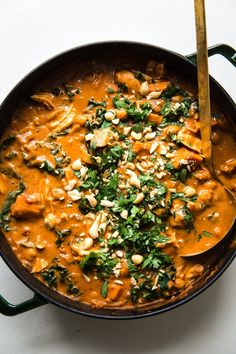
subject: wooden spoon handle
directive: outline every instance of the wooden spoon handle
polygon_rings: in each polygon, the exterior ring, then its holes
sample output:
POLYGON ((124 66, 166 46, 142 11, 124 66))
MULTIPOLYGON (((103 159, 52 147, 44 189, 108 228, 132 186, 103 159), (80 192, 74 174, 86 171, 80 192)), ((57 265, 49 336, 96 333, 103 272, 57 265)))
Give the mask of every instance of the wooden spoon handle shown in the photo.
POLYGON ((195 15, 196 29, 197 51, 198 84, 199 109, 200 121, 200 129, 202 141, 202 153, 205 160, 205 163, 210 170, 212 170, 212 160, 211 135, 211 123, 210 102, 209 83, 208 64, 207 43, 206 32, 205 9, 204 0, 195 0, 195 15))

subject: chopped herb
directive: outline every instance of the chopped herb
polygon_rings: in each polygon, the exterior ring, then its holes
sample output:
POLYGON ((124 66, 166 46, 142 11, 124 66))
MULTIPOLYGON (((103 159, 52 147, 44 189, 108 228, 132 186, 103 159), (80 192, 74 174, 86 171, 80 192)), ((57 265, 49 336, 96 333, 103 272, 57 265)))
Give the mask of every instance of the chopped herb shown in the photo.
POLYGON ((141 71, 136 71, 134 72, 135 78, 137 78, 139 80, 145 81, 145 79, 141 71))
POLYGON ((64 129, 64 130, 54 133, 50 135, 49 134, 49 138, 56 139, 58 138, 56 137, 68 135, 71 131, 71 129, 64 129))
POLYGON ((113 176, 112 176, 107 184, 102 183, 100 187, 99 197, 103 199, 105 197, 109 200, 113 200, 116 198, 118 186, 118 174, 116 173, 117 174, 113 174, 113 176))
POLYGON ((121 93, 127 93, 128 92, 128 88, 125 83, 120 83, 122 84, 118 84, 119 88, 118 92, 121 93))
POLYGON ((78 296, 80 295, 80 291, 78 287, 73 284, 74 283, 69 282, 67 286, 67 292, 70 294, 74 294, 72 295, 78 296))
POLYGON ((104 278, 110 275, 117 262, 117 260, 112 258, 107 254, 102 252, 95 252, 91 251, 88 255, 84 257, 80 263, 80 266, 83 271, 88 272, 92 270, 94 270, 97 272, 97 276, 100 278, 104 278))
POLYGON ((102 284, 101 293, 102 297, 105 298, 107 297, 108 291, 108 281, 106 280, 104 280, 102 284))
POLYGON ((204 231, 202 232, 203 236, 208 237, 212 237, 213 235, 213 234, 207 231, 204 231))
POLYGON ((56 88, 52 88, 50 91, 53 95, 58 96, 63 93, 63 90, 59 87, 54 87, 56 88))
POLYGON ((135 120, 133 121, 140 122, 145 121, 149 114, 151 110, 151 106, 150 105, 146 106, 145 107, 143 110, 137 108, 135 104, 133 104, 126 110, 127 112, 129 117, 133 119, 135 120))
POLYGON ((165 228, 164 225, 156 225, 152 227, 148 230, 140 230, 139 225, 136 220, 134 221, 128 218, 128 220, 123 222, 118 225, 117 230, 119 232, 120 236, 124 241, 124 245, 129 249, 140 254, 150 252, 154 248, 157 243, 163 243, 167 242, 168 238, 162 234, 165 228))
POLYGON ((118 144, 108 149, 107 150, 100 154, 97 154, 101 157, 102 161, 100 165, 99 163, 99 170, 103 170, 103 171, 108 168, 112 168, 114 169, 117 165, 120 159, 123 155, 124 153, 124 149, 118 144))
POLYGON ((127 161, 129 162, 133 162, 136 157, 136 153, 134 152, 130 149, 128 149, 128 154, 127 161))
POLYGON ((126 109, 126 108, 130 107, 131 103, 131 101, 126 98, 120 98, 119 96, 115 96, 112 101, 115 108, 121 109, 122 108, 126 109))
POLYGON ((169 265, 174 263, 173 262, 172 259, 166 254, 157 250, 152 250, 149 254, 144 260, 142 264, 142 269, 143 269, 147 268, 156 270, 160 269, 160 267, 169 265))
POLYGON ((21 176, 17 174, 17 172, 13 169, 9 167, 8 169, 7 167, 5 168, 0 167, 0 172, 4 174, 9 177, 14 178, 21 179, 21 176))
POLYGON ((94 212, 96 210, 97 212, 98 208, 98 205, 94 208, 91 206, 87 198, 83 197, 82 197, 79 202, 78 206, 80 210, 83 214, 86 214, 92 211, 94 212))
POLYGON ((90 99, 88 102, 88 107, 91 108, 100 106, 105 107, 107 106, 107 103, 104 101, 99 102, 94 100, 95 99, 90 99))
POLYGON ((178 170, 174 168, 173 164, 170 162, 169 162, 165 164, 165 170, 172 174, 173 179, 175 180, 179 180, 183 183, 185 183, 187 178, 190 176, 190 172, 184 167, 178 170))
POLYGON ((202 233, 198 234, 197 239, 197 241, 199 241, 204 237, 212 237, 213 235, 213 234, 209 232, 204 230, 202 233))
POLYGON ((139 133, 143 131, 143 125, 140 123, 136 123, 138 124, 134 124, 132 127, 132 131, 136 132, 134 133, 139 133))
POLYGON ((16 137, 14 136, 10 136, 4 140, 0 143, 0 151, 4 150, 10 146, 15 140, 16 142, 16 137))
POLYGON ((110 87, 108 87, 107 90, 108 93, 111 94, 115 93, 114 89, 110 87))
POLYGON ((171 120, 177 120, 182 116, 187 116, 189 111, 190 106, 190 102, 186 100, 181 102, 174 103, 172 102, 168 99, 166 99, 165 103, 161 109, 161 115, 170 119, 171 120))
POLYGON ((25 189, 25 186, 22 180, 21 180, 16 190, 9 192, 9 193, 3 204, 2 211, 1 209, 0 216, 0 225, 3 229, 5 231, 10 231, 9 223, 10 221, 10 215, 11 206, 15 203, 17 196, 21 194, 25 189))
POLYGON ((67 292, 76 296, 79 296, 81 293, 78 287, 74 285, 71 279, 71 275, 67 269, 67 268, 61 265, 55 264, 57 265, 53 265, 48 269, 43 270, 40 274, 43 279, 48 285, 50 287, 54 289, 56 289, 58 285, 59 282, 67 285, 67 292))
POLYGON ((190 94, 188 92, 177 86, 172 86, 168 87, 162 94, 161 97, 168 98, 168 99, 173 97, 174 96, 180 95, 184 97, 186 97, 190 94))
POLYGON ((40 170, 43 170, 50 174, 60 178, 64 177, 64 173, 65 174, 63 169, 61 168, 57 168, 52 165, 48 160, 44 160, 46 161, 43 161, 39 167, 40 170))
POLYGON ((57 237, 55 242, 57 246, 60 246, 64 240, 66 236, 70 235, 71 234, 71 230, 67 229, 69 230, 55 230, 56 235, 57 237))
MULTIPOLYGON (((83 182, 79 188, 80 188, 80 190, 96 189, 98 186, 100 182, 100 178, 99 174, 97 170, 93 168, 89 168, 87 172, 87 179, 83 182)), ((80 177, 80 172, 76 171, 74 171, 74 174, 78 177, 80 177)))
POLYGON ((133 303, 136 303, 140 297, 144 298, 150 301, 153 300, 154 300, 160 297, 160 292, 155 289, 153 289, 153 287, 152 283, 150 279, 147 279, 143 281, 136 287, 132 287, 130 293, 131 299, 133 303))
POLYGON ((104 120, 101 126, 101 128, 104 128, 102 129, 110 127, 112 124, 112 123, 106 120, 104 120))
POLYGON ((13 160, 16 156, 17 158, 18 153, 14 151, 11 152, 6 155, 6 159, 9 160, 13 160))
POLYGON ((64 86, 65 93, 69 98, 70 101, 73 101, 74 96, 79 93, 81 92, 79 88, 74 88, 71 86, 65 83, 63 83, 63 88, 64 86))

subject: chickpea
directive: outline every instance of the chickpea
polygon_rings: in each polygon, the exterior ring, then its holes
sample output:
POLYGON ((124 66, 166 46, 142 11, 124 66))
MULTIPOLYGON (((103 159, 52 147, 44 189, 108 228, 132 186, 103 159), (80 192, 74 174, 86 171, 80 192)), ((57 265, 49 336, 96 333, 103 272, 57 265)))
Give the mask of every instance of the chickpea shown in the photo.
POLYGON ((56 221, 56 216, 54 214, 50 213, 44 218, 44 224, 50 229, 54 229, 56 225, 57 219, 56 221))
POLYGON ((34 248, 26 248, 25 251, 25 255, 27 259, 27 260, 32 261, 33 261, 37 254, 37 250, 34 248))
POLYGON ((214 228, 214 234, 216 237, 220 237, 222 235, 222 231, 221 227, 217 226, 214 228))
POLYGON ((57 200, 63 200, 65 198, 65 194, 63 190, 60 188, 53 188, 52 193, 54 199, 57 200))
POLYGON ((211 135, 211 140, 214 145, 215 145, 219 144, 220 140, 220 138, 219 133, 218 133, 215 131, 213 131, 211 135))
POLYGON ((178 289, 180 289, 184 287, 185 285, 185 284, 184 280, 180 278, 176 278, 175 283, 174 281, 174 286, 178 289))

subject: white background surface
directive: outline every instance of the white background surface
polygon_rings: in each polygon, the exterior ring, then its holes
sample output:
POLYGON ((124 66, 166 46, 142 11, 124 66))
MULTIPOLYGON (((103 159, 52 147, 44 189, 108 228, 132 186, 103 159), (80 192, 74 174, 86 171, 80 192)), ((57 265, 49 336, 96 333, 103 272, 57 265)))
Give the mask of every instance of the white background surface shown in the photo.
MULTIPOLYGON (((152 318, 133 321, 117 321, 97 320, 79 316, 64 311, 51 305, 47 305, 27 313, 11 318, 0 315, 0 354, 37 354, 112 353, 116 354, 121 353, 206 354, 236 354, 236 348, 236 281, 235 262, 216 283, 196 299, 173 311, 152 318)), ((168 48, 183 54, 195 52, 195 30, 193 8, 193 0, 134 0, 103 0, 97 1, 93 0, 20 0, 0 0, 0 102, 20 79, 38 64, 61 51, 78 45, 101 40, 124 39, 146 42, 168 48)), ((235 24, 236 0, 206 0, 208 31, 208 44, 226 43, 235 47, 235 24)), ((17 302, 30 297, 31 293, 10 271, 0 259, 0 293, 10 301, 17 302)), ((210 71, 236 101, 236 90, 235 86, 236 70, 221 57, 210 58, 210 71)))

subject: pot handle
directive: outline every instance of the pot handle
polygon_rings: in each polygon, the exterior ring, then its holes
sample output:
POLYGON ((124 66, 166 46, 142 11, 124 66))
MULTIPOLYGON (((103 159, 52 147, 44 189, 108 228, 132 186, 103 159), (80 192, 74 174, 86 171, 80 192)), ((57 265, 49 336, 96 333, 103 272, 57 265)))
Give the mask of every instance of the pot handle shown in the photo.
POLYGON ((13 316, 26 312, 43 305, 47 303, 43 298, 36 294, 34 294, 34 296, 30 299, 21 303, 15 305, 10 303, 6 300, 0 295, 0 313, 1 313, 7 316, 13 316))
MULTIPOLYGON (((222 55, 236 67, 236 52, 233 48, 228 45, 224 44, 217 44, 219 45, 215 45, 208 48, 208 56, 212 56, 213 55, 218 54, 222 55)), ((196 64, 197 62, 197 57, 196 53, 195 53, 185 56, 191 61, 196 64)))

